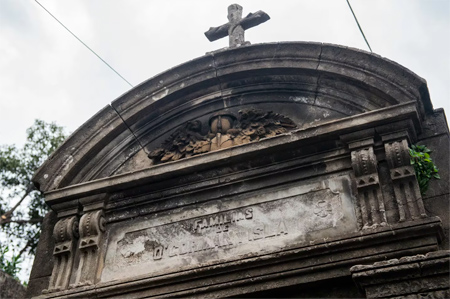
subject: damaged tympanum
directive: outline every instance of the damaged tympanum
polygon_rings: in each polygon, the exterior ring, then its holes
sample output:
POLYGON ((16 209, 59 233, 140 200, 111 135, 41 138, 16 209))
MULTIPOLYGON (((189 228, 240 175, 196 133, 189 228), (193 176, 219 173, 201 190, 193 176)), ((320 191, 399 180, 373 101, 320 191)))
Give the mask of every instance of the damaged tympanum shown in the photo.
POLYGON ((293 121, 287 117, 271 111, 266 112, 258 109, 243 109, 238 112, 238 117, 229 112, 220 112, 212 115, 209 121, 209 131, 206 135, 202 135, 202 123, 198 120, 188 122, 174 132, 160 147, 155 149, 149 154, 149 158, 152 159, 154 164, 173 161, 207 152, 256 141, 288 132, 296 127, 293 121))

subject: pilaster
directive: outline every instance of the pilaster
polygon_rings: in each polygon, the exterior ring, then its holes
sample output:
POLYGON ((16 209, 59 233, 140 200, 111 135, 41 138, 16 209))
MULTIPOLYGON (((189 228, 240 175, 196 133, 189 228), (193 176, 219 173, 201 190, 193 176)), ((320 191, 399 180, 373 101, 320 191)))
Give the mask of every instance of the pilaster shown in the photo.
POLYGON ((420 190, 414 169, 410 162, 409 145, 410 135, 406 129, 404 130, 381 135, 384 145, 386 157, 394 190, 395 198, 398 207, 399 219, 400 222, 413 220, 427 217, 424 207, 420 190))
POLYGON ((87 285, 91 285, 97 282, 101 269, 100 265, 102 257, 100 247, 106 227, 106 225, 103 208, 107 197, 103 194, 80 199, 80 203, 83 207, 83 215, 80 220, 79 226, 80 236, 80 240, 78 248, 79 252, 79 263, 76 271, 75 282, 69 287, 74 288, 87 285))
POLYGON ((61 218, 54 227, 53 236, 55 240, 55 245, 53 253, 54 257, 54 265, 48 289, 43 290, 43 293, 47 293, 64 290, 68 288, 75 256, 76 245, 79 235, 78 227, 79 223, 77 215, 61 218))
POLYGON ((383 195, 380 187, 380 183, 378 171, 378 163, 377 158, 374 152, 374 130, 366 130, 342 136, 340 137, 347 143, 351 153, 352 166, 355 178, 355 182, 357 190, 357 214, 359 217, 361 228, 364 229, 373 228, 387 225, 386 213, 383 195))

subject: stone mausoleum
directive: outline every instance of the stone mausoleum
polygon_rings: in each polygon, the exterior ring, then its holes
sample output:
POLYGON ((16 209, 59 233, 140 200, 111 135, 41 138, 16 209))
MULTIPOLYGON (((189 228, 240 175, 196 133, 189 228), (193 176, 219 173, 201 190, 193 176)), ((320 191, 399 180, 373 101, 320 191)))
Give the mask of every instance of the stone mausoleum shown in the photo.
POLYGON ((269 18, 261 11, 241 19, 238 6, 230 6, 229 23, 206 32, 211 40, 230 35, 230 47, 213 52, 175 67, 140 84, 105 107, 74 132, 36 173, 33 179, 52 210, 45 219, 28 289, 28 296, 35 298, 146 298, 179 297, 202 298, 234 297, 247 298, 273 297, 344 298, 449 298, 449 132, 443 109, 433 110, 425 80, 404 67, 377 55, 350 48, 322 43, 288 42, 251 45, 243 39, 245 30, 269 18), (442 179, 431 181, 429 190, 422 196, 407 148, 414 144, 427 145, 442 179))

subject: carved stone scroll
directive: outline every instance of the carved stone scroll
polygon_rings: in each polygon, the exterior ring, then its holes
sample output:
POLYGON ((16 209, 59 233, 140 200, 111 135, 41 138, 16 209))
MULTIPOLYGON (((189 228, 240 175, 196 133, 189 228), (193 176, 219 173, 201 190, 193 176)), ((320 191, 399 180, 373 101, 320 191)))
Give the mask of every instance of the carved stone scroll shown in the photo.
POLYGON ((199 120, 189 121, 175 131, 162 145, 151 152, 148 157, 156 164, 173 161, 208 152, 226 148, 237 145, 258 141, 261 139, 275 136, 296 128, 296 126, 293 121, 286 117, 277 113, 263 111, 258 109, 244 109, 239 111, 238 117, 227 111, 217 113, 211 116, 209 123, 209 130, 206 135, 202 135, 202 124, 199 120))
POLYGON ((105 230, 105 218, 102 210, 98 210, 93 212, 89 212, 83 215, 80 220, 80 240, 79 244, 80 256, 80 260, 76 275, 75 284, 70 287, 76 287, 93 284, 97 277, 99 263, 100 259, 99 248, 102 237, 105 230))
POLYGON ((70 280, 75 252, 76 243, 79 236, 78 229, 78 219, 76 215, 59 220, 54 227, 53 235, 55 240, 55 245, 53 254, 54 256, 54 265, 48 289, 42 291, 43 293, 47 293, 59 291, 67 289, 70 280))
POLYGON ((415 174, 414 168, 411 166, 407 139, 385 143, 386 158, 390 169, 390 176, 393 182, 396 201, 399 213, 399 221, 413 220, 419 218, 424 218, 426 215, 418 183, 415 174))
POLYGON ((356 149, 351 152, 352 163, 352 167, 354 171, 356 180, 356 184, 358 192, 358 201, 363 229, 386 225, 387 223, 383 196, 380 187, 377 166, 377 160, 372 146, 367 146, 365 147, 356 149))

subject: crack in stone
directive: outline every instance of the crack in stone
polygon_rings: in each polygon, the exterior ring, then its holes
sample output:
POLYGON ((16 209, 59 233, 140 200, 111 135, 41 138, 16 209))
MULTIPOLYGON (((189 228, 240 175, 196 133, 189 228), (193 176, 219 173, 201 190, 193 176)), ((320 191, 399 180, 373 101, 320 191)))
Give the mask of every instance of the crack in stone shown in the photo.
MULTIPOLYGON (((316 84, 316 88, 314 94, 314 101, 313 105, 316 105, 317 95, 318 97, 319 82, 321 77, 320 73, 317 78, 316 84)), ((323 49, 323 44, 320 48, 320 51, 318 59, 318 63, 316 68, 316 72, 317 71, 319 67, 321 62, 321 58, 323 49)))
POLYGON ((272 60, 274 60, 276 55, 278 52, 279 46, 280 48, 280 44, 278 41, 277 46, 275 49, 275 51, 271 59, 272 60))
POLYGON ((217 74, 217 67, 215 59, 215 57, 214 53, 209 54, 212 56, 214 71, 215 77, 218 81, 219 83, 220 93, 220 97, 221 97, 223 102, 223 106, 226 107, 225 100, 224 102, 223 96, 223 92, 222 83, 220 79, 217 74))

